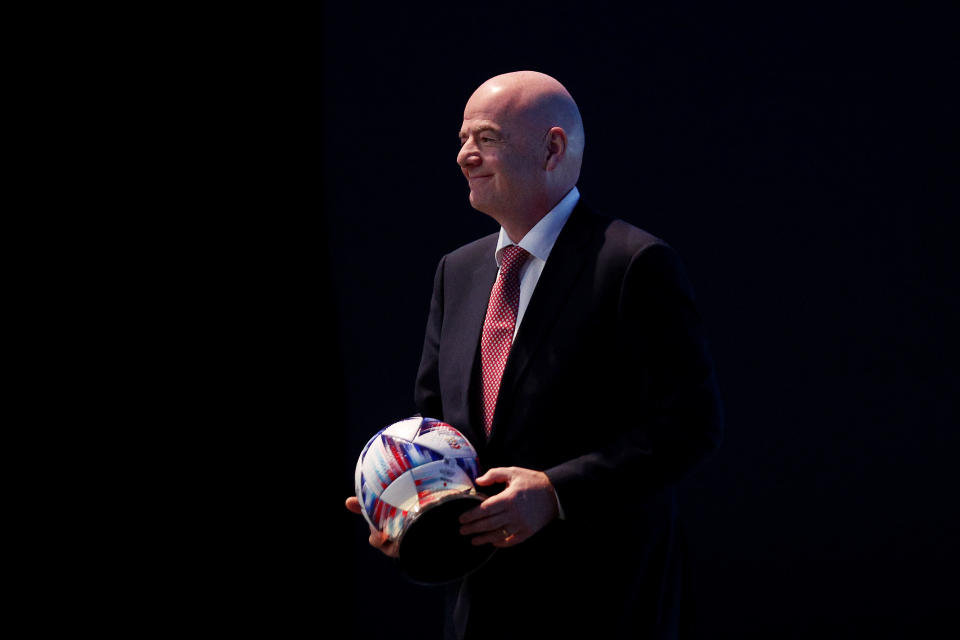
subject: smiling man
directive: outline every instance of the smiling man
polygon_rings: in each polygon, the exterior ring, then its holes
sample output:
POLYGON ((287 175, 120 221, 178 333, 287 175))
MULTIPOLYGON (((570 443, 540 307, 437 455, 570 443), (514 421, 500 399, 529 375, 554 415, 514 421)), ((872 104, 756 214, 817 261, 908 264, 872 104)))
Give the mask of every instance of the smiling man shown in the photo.
MULTIPOLYGON (((444 256, 438 266, 414 397, 421 413, 458 427, 477 448, 484 473, 476 480, 488 498, 461 518, 461 532, 475 544, 499 547, 489 562, 448 590, 449 638, 675 638, 681 635, 688 596, 684 575, 687 562, 676 517, 675 483, 719 445, 722 421, 719 396, 691 289, 675 252, 661 240, 622 221, 592 213, 577 190, 585 140, 579 109, 569 93, 557 80, 538 72, 522 71, 496 76, 478 87, 465 106, 457 161, 469 185, 471 205, 500 223, 501 230, 444 256)), ((374 531, 370 543, 390 555, 397 550, 374 531)), ((359 513, 359 504, 352 497, 347 507, 359 513)))
POLYGON ((583 127, 577 107, 569 93, 555 79, 529 71, 495 77, 483 84, 468 101, 460 134, 461 148, 457 160, 470 186, 470 202, 474 208, 491 216, 505 228, 510 238, 517 242, 573 188, 579 176, 584 146, 583 127))

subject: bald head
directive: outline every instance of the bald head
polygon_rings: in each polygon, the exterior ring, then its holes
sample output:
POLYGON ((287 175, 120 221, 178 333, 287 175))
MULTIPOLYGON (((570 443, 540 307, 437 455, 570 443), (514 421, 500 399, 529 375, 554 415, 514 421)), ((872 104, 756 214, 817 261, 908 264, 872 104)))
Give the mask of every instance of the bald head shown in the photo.
POLYGON ((519 71, 496 76, 486 81, 472 94, 464 110, 464 123, 460 133, 462 146, 458 161, 471 186, 471 202, 475 208, 489 214, 510 230, 509 223, 518 217, 524 221, 517 229, 544 216, 576 183, 579 177, 584 146, 583 124, 577 106, 569 92, 554 78, 535 71, 519 71))
POLYGON ((544 135, 552 127, 557 126, 563 128, 571 144, 577 144, 578 161, 582 155, 584 142, 583 125, 579 110, 572 96, 562 84, 551 76, 536 71, 519 71, 496 76, 483 83, 473 94, 468 105, 477 101, 491 101, 499 104, 505 114, 518 118, 533 131, 543 131, 544 135))
POLYGON ((469 99, 465 113, 471 109, 498 109, 501 116, 512 120, 523 127, 525 133, 532 136, 546 137, 552 128, 560 127, 567 137, 567 147, 561 169, 566 187, 564 193, 574 186, 579 176, 585 140, 582 120, 577 106, 572 96, 562 84, 551 76, 535 71, 517 71, 496 76, 483 83, 469 99))

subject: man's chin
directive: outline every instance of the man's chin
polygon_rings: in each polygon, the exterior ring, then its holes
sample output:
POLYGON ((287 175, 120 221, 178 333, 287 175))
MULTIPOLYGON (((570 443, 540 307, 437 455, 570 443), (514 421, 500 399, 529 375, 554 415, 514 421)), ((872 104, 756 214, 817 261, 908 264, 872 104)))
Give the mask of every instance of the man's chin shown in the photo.
POLYGON ((483 199, 475 195, 474 191, 471 190, 469 196, 469 201, 471 205, 475 210, 486 213, 483 199))

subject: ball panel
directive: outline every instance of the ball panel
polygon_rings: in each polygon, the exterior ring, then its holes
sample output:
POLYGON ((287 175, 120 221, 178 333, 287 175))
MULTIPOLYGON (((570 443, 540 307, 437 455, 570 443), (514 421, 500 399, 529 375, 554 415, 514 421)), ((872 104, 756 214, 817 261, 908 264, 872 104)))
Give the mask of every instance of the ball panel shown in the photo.
POLYGON ((449 459, 440 460, 411 470, 411 474, 415 479, 418 497, 422 506, 437 499, 435 494, 442 493, 446 494, 468 491, 473 488, 473 482, 461 468, 457 465, 455 460, 449 459))
POLYGON ((400 509, 376 498, 371 516, 375 524, 374 527, 383 532, 387 533, 390 538, 395 539, 401 534, 408 515, 408 511, 400 509))
POLYGON ((355 471, 355 493, 362 503, 363 499, 361 496, 361 488, 364 482, 363 463, 371 446, 379 439, 381 432, 379 432, 369 439, 362 450, 357 463, 355 471))
POLYGON ((369 486, 379 495, 392 481, 406 470, 405 466, 398 462, 396 457, 385 440, 387 436, 380 434, 376 441, 372 443, 363 459, 362 473, 369 486))
POLYGON ((478 459, 475 455, 470 457, 459 457, 454 459, 457 464, 466 474, 470 479, 472 483, 475 480, 479 474, 479 464, 478 459))
POLYGON ((459 457, 476 457, 476 452, 472 446, 461 433, 446 423, 433 421, 433 423, 425 423, 421 428, 414 441, 419 445, 427 447, 437 452, 444 457, 454 458, 459 457))
POLYGON ((357 491, 357 496, 361 503, 362 507, 362 514, 367 522, 373 527, 378 528, 378 524, 374 520, 372 516, 374 512, 378 497, 376 493, 371 490, 365 483, 361 483, 361 488, 357 491))
POLYGON ((380 495, 379 500, 399 509, 404 510, 411 510, 419 506, 418 497, 418 485, 414 473, 417 469, 413 469, 394 480, 380 495))
POLYGON ((383 437, 385 446, 394 456, 402 459, 407 468, 413 468, 431 462, 442 459, 444 457, 442 453, 433 449, 418 441, 414 442, 403 439, 391 437, 385 434, 383 437))
POLYGON ((417 433, 425 419, 417 416, 402 420, 390 425, 381 431, 382 433, 394 437, 410 441, 414 440, 417 433))

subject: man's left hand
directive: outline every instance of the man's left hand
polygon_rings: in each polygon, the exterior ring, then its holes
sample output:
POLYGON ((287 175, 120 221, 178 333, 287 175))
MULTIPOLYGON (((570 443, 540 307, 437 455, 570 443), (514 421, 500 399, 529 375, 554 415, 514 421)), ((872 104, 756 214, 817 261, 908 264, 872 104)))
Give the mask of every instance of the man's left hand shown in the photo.
POLYGON ((477 507, 460 516, 460 534, 476 536, 471 541, 473 545, 492 544, 496 547, 507 547, 516 545, 528 539, 558 516, 557 498, 554 488, 545 473, 518 467, 492 468, 476 480, 477 486, 488 486, 503 482, 508 486, 500 493, 485 500, 477 507))

